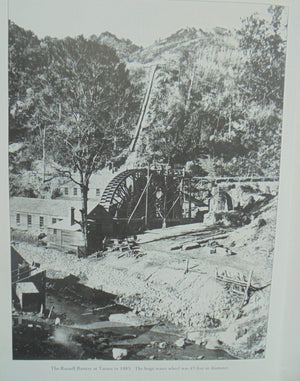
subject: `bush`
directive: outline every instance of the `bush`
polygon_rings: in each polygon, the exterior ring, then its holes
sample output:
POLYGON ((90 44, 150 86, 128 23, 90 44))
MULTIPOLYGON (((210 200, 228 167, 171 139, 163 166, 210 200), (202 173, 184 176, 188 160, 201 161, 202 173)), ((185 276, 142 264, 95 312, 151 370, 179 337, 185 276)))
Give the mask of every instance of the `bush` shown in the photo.
POLYGON ((37 246, 41 245, 39 238, 38 239, 39 235, 40 234, 32 232, 22 231, 11 229, 11 241, 27 242, 28 243, 33 244, 37 246))
POLYGON ((54 188, 51 195, 51 199, 54 199, 59 197, 62 196, 61 190, 59 188, 55 188, 55 190, 54 188))

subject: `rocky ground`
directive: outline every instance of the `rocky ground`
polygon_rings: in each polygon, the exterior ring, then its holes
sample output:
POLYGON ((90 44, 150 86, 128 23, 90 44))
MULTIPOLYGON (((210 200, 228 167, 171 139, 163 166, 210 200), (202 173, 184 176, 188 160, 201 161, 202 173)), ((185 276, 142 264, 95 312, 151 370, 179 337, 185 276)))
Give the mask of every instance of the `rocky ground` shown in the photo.
POLYGON ((138 237, 139 245, 138 254, 128 250, 122 251, 112 249, 99 257, 79 258, 71 254, 67 254, 43 247, 38 247, 25 243, 15 243, 16 247, 29 263, 33 261, 41 263, 41 267, 47 270, 47 277, 62 278, 71 274, 78 276, 83 283, 94 288, 118 295, 118 302, 133 309, 126 318, 136 317, 150 321, 169 321, 176 325, 183 332, 183 337, 196 343, 205 343, 208 349, 221 348, 236 356, 244 358, 264 357, 265 351, 268 314, 274 245, 277 200, 273 199, 258 212, 250 224, 232 231, 222 229, 221 235, 225 233, 225 238, 216 241, 224 247, 211 250, 212 242, 208 242, 191 249, 188 243, 221 233, 217 227, 196 224, 151 232, 138 237), (249 273, 253 271, 251 284, 260 287, 267 287, 251 293, 248 304, 242 307, 243 296, 236 294, 225 284, 216 280, 216 270, 220 273, 225 272, 231 276, 248 279, 249 273))

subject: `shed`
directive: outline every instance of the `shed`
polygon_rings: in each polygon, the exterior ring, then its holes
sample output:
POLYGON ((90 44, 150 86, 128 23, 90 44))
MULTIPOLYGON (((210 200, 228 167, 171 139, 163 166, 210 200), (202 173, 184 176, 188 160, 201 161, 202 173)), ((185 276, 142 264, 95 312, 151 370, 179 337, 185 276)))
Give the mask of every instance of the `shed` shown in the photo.
POLYGON ((21 309, 24 311, 39 311, 40 307, 40 296, 39 291, 33 282, 22 282, 21 283, 17 283, 16 288, 16 294, 20 302, 21 309))
POLYGON ((23 308, 28 311, 39 311, 42 304, 45 308, 46 290, 46 271, 41 271, 37 266, 29 264, 20 254, 15 248, 11 246, 11 263, 12 279, 11 277, 12 285, 12 296, 13 302, 16 308, 23 308))
MULTIPOLYGON (((70 219, 65 219, 49 226, 47 230, 47 237, 48 247, 55 248, 61 250, 68 250, 76 253, 78 248, 84 246, 84 242, 80 224, 78 223, 81 219, 79 211, 72 208, 70 211, 70 219)), ((88 212, 88 246, 94 251, 101 249, 103 238, 112 234, 113 232, 113 222, 111 217, 107 211, 102 206, 98 204, 91 206, 88 212)))
POLYGON ((47 227, 47 246, 51 248, 68 250, 76 252, 78 246, 83 246, 84 244, 83 237, 80 225, 77 223, 71 224, 70 221, 66 219, 51 225, 47 227))

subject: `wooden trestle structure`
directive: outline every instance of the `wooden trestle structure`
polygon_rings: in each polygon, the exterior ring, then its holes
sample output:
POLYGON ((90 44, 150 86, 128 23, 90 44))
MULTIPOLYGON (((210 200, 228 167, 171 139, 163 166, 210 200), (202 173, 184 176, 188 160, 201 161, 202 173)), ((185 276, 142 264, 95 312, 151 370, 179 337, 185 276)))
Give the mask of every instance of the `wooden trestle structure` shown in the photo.
POLYGON ((112 217, 115 222, 121 225, 129 225, 138 231, 148 227, 160 226, 165 222, 167 218, 178 221, 182 218, 182 201, 183 193, 181 187, 181 179, 170 174, 158 172, 147 168, 125 170, 112 179, 103 192, 100 203, 112 217))
POLYGON ((184 170, 173 170, 162 167, 158 168, 155 167, 128 169, 118 174, 109 182, 102 195, 100 203, 105 209, 116 223, 120 225, 133 227, 128 230, 140 231, 147 227, 160 227, 169 224, 176 224, 191 219, 191 207, 192 203, 202 207, 206 205, 203 201, 205 197, 199 197, 195 196, 195 188, 199 193, 199 188, 206 192, 206 199, 209 193, 209 185, 213 184, 217 186, 228 183, 237 183, 274 181, 278 181, 278 178, 264 177, 225 177, 212 178, 210 177, 192 177, 186 174, 184 170), (185 203, 185 212, 183 207, 185 203))

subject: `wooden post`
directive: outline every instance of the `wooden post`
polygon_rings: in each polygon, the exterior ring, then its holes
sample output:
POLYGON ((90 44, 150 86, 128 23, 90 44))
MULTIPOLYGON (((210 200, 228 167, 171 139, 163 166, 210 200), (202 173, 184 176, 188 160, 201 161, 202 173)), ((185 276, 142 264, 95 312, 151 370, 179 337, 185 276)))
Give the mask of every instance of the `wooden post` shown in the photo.
POLYGON ((48 319, 50 319, 52 313, 54 308, 54 306, 51 306, 48 316, 48 319))
MULTIPOLYGON (((145 227, 149 226, 148 225, 148 210, 149 194, 149 187, 148 185, 146 188, 146 192, 145 209, 145 227)), ((150 165, 148 162, 147 171, 147 183, 149 186, 150 179, 150 165)))
POLYGON ((41 304, 40 311, 38 314, 38 317, 42 317, 43 315, 44 306, 45 305, 41 304))
POLYGON ((129 224, 130 223, 132 218, 136 211, 141 201, 143 196, 147 189, 149 185, 152 175, 150 175, 146 185, 142 192, 138 201, 137 204, 136 204, 134 209, 128 219, 127 224, 129 224))
POLYGON ((45 164, 46 158, 45 146, 46 134, 46 127, 45 125, 43 129, 42 146, 42 155, 43 175, 42 173, 43 184, 45 181, 46 164, 46 162, 45 164))
POLYGON ((186 268, 184 274, 188 273, 189 269, 189 259, 187 259, 186 264, 186 268))
POLYGON ((181 205, 185 202, 185 195, 184 190, 185 180, 184 182, 185 176, 185 168, 183 168, 183 172, 182 176, 181 187, 182 200, 181 205))
POLYGON ((167 219, 169 215, 172 210, 173 210, 173 217, 174 215, 174 207, 180 198, 180 194, 173 203, 167 214, 166 213, 166 217, 167 219))
POLYGON ((189 203, 188 218, 191 219, 191 179, 189 179, 189 201, 188 199, 189 203))
POLYGON ((164 177, 165 185, 163 193, 164 200, 163 203, 163 219, 162 228, 166 228, 166 217, 167 219, 166 212, 166 203, 167 199, 166 201, 167 185, 167 176, 166 173, 164 177))
POLYGON ((247 284, 245 291, 244 296, 240 309, 245 305, 248 303, 249 299, 249 290, 251 285, 251 281, 253 273, 253 271, 252 269, 249 273, 249 276, 247 284))

